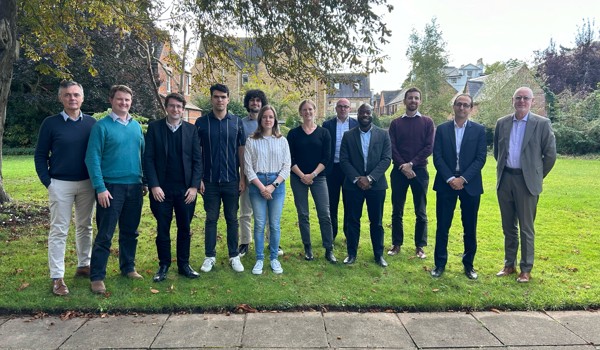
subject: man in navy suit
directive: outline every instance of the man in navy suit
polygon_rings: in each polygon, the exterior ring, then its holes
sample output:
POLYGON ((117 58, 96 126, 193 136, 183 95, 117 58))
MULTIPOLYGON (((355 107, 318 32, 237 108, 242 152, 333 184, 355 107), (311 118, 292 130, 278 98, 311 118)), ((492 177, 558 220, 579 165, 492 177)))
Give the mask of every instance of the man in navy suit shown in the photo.
POLYGON ((452 222, 457 200, 460 199, 461 215, 463 228, 464 250, 462 259, 465 275, 470 279, 477 279, 477 274, 472 266, 477 248, 476 235, 477 220, 480 201, 480 197, 483 192, 481 171, 486 161, 487 149, 484 127, 468 119, 473 106, 472 97, 466 94, 461 94, 454 101, 453 108, 455 116, 453 121, 449 121, 438 126, 435 136, 433 152, 433 162, 437 171, 433 188, 436 192, 436 214, 437 220, 436 241, 434 255, 435 266, 431 273, 432 277, 440 277, 444 272, 448 257, 447 245, 449 232, 452 222))
POLYGON ((186 101, 182 95, 173 93, 165 97, 165 105, 167 112, 167 117, 150 123, 146 135, 146 146, 144 156, 144 172, 151 190, 150 207, 157 221, 157 231, 156 244, 159 262, 159 268, 153 279, 156 283, 165 279, 171 262, 170 228, 174 210, 177 224, 177 241, 176 245, 178 273, 189 278, 196 278, 200 275, 189 265, 191 236, 190 224, 194 214, 197 192, 200 187, 203 167, 198 133, 196 128, 191 124, 182 120, 186 101))
MULTIPOLYGON (((336 112, 337 116, 328 120, 323 123, 323 128, 327 129, 331 136, 331 156, 330 161, 325 170, 329 197, 329 208, 333 233, 333 239, 335 239, 338 233, 338 210, 340 198, 340 194, 345 176, 340 167, 340 151, 342 139, 345 132, 357 126, 358 122, 354 119, 349 117, 349 113, 351 109, 350 103, 348 99, 342 98, 336 103, 336 112)), ((344 223, 343 229, 345 235, 346 227, 344 223)))
POLYGON ((353 264, 356 260, 360 234, 360 222, 363 210, 363 205, 366 200, 368 216, 370 223, 370 233, 375 262, 382 267, 389 266, 383 257, 384 243, 384 231, 382 223, 383 211, 386 193, 388 187, 385 174, 391 163, 391 143, 387 132, 376 126, 372 125, 372 106, 363 103, 358 110, 358 118, 359 126, 345 133, 342 142, 340 153, 340 166, 345 175, 343 186, 344 196, 344 205, 347 228, 346 234, 348 255, 344 260, 344 264, 353 264))

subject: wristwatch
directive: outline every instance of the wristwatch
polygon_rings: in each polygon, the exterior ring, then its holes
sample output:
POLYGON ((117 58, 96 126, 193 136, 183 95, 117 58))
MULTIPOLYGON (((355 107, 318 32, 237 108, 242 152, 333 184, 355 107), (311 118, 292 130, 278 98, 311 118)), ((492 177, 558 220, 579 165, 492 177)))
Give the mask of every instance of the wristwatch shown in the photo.
POLYGON ((273 182, 272 185, 276 188, 278 188, 280 185, 281 184, 277 182, 273 182))

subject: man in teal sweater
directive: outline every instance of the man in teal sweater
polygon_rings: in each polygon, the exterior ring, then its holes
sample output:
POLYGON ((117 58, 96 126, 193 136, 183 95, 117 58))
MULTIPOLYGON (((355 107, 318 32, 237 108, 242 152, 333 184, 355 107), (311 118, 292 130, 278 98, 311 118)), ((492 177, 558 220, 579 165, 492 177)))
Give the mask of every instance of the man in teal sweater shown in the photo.
POLYGON ((141 127, 129 114, 132 100, 132 91, 128 86, 116 85, 111 88, 109 95, 112 111, 109 115, 97 122, 92 129, 86 154, 85 161, 97 198, 96 222, 98 231, 92 249, 90 278, 92 293, 106 293, 104 282, 111 243, 117 223, 119 224, 119 264, 122 275, 135 279, 144 278, 135 271, 135 257, 138 233, 137 229, 140 221, 143 197, 147 192, 147 188, 142 185, 142 157, 144 150, 144 138, 141 127))

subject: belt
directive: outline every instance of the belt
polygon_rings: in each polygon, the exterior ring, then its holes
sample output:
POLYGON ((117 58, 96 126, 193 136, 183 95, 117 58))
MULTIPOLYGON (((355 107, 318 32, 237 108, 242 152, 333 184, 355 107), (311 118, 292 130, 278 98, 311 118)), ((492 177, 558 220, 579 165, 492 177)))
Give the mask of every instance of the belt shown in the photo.
POLYGON ((504 171, 505 171, 510 174, 515 175, 522 175, 523 173, 522 169, 513 168, 505 167, 504 166, 504 171))

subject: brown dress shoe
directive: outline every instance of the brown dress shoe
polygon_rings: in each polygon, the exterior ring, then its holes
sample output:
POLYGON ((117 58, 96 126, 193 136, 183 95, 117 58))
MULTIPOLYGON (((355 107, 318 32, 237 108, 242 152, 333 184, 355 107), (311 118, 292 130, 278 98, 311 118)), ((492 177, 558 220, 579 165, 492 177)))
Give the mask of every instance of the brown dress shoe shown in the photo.
POLYGON ((516 273, 516 269, 513 267, 507 267, 505 266, 502 270, 497 273, 496 276, 499 277, 507 276, 511 274, 516 273))
POLYGON ((517 282, 522 283, 528 283, 531 277, 531 274, 528 272, 521 272, 516 280, 517 282))
POLYGON ((57 278, 53 280, 53 294, 60 296, 65 296, 69 294, 69 292, 68 288, 64 282, 63 278, 57 278))
POLYGON ((91 291, 96 294, 102 294, 106 293, 106 290, 104 282, 101 280, 97 281, 92 281, 91 284, 91 291))
POLYGON ((131 279, 143 279, 143 276, 139 274, 136 270, 135 270, 126 274, 127 277, 131 279))
POLYGON ((90 267, 89 265, 87 266, 83 266, 77 267, 75 274, 75 277, 89 277, 90 275, 90 267))
POLYGON ((401 246, 397 245, 392 245, 392 246, 388 252, 386 253, 390 256, 393 256, 398 254, 400 252, 401 246))

